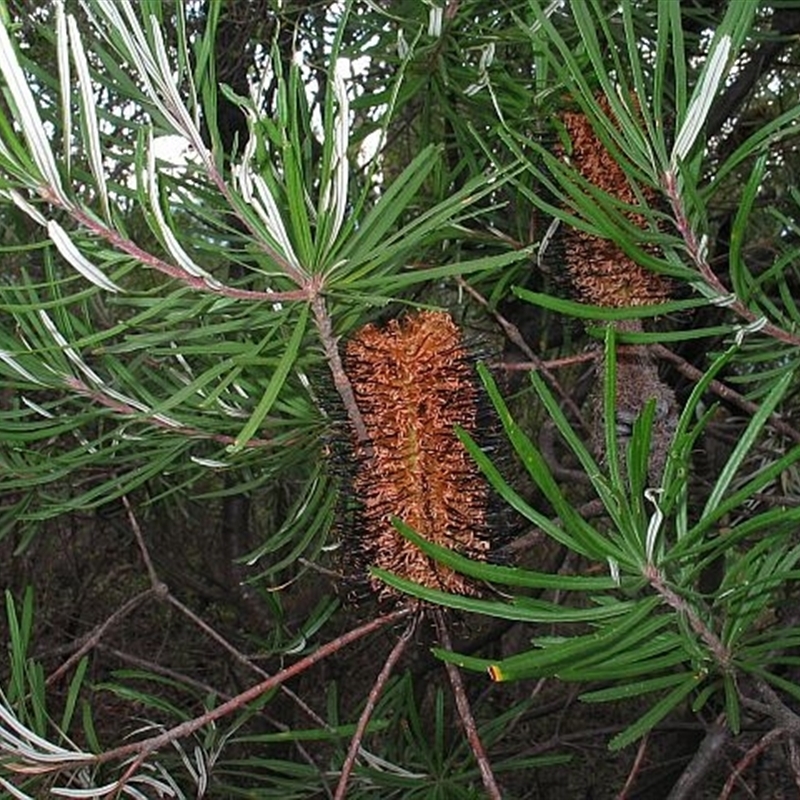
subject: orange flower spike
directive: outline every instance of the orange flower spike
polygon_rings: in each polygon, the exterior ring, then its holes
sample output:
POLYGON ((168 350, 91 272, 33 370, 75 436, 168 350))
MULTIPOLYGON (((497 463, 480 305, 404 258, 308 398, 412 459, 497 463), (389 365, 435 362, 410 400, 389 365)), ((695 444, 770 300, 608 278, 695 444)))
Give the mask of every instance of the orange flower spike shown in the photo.
MULTIPOLYGON (((370 324, 358 332, 347 345, 345 365, 370 438, 371 456, 361 458, 353 483, 354 494, 360 501, 364 533, 360 545, 368 563, 429 587, 452 592, 474 594, 476 590, 467 579, 428 558, 394 529, 389 519, 395 515, 431 541, 470 555, 483 555, 490 548, 486 532, 488 490, 473 461, 456 436, 455 425, 474 432, 477 422, 477 392, 471 367, 461 341, 461 333, 449 315, 443 312, 423 312, 390 322, 382 330, 370 324)), ((395 595, 394 591, 374 580, 371 585, 383 597, 395 595)))
MULTIPOLYGON (((651 271, 633 261, 614 242, 577 230, 570 230, 564 245, 564 257, 570 280, 579 296, 591 304, 609 307, 628 307, 663 303, 670 299, 673 287, 669 279, 651 271)), ((637 205, 638 199, 624 172, 596 134, 589 120, 583 113, 569 112, 563 115, 563 121, 573 147, 569 161, 585 179, 622 202, 631 205, 637 205)), ((646 227, 646 217, 630 211, 627 215, 630 222, 642 228, 646 227)), ((600 98, 604 113, 611 115, 610 106, 605 98, 600 98)), ((655 196, 654 191, 645 189, 644 194, 647 201, 652 202, 655 196)))

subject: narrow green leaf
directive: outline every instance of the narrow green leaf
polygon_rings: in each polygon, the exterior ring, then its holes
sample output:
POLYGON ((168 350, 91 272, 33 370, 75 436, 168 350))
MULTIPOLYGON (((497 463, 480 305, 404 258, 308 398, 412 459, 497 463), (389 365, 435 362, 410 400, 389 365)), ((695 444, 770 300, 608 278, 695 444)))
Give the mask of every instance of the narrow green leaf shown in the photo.
MULTIPOLYGON (((561 519, 563 529, 556 527, 548 520, 542 520, 544 529, 558 541, 579 552, 601 561, 612 558, 619 562, 625 559, 625 554, 607 536, 603 536, 581 517, 563 495, 540 452, 519 428, 510 413, 489 371, 483 364, 478 364, 478 371, 512 445, 522 460, 524 466, 552 504, 561 519)), ((530 379, 541 392, 543 399, 550 394, 534 372, 530 379)), ((483 470, 486 459, 470 447, 470 452, 483 470)), ((548 403, 548 410, 555 419, 563 414, 556 404, 552 407, 548 403)), ((491 467, 484 470, 491 480, 491 467)), ((593 473, 599 472, 595 465, 593 473)))
MULTIPOLYGON (((511 288, 516 296, 525 301, 575 318, 594 320, 614 320, 637 319, 654 316, 664 316, 695 308, 708 306, 711 302, 706 298, 696 298, 685 300, 677 300, 655 305, 628 307, 607 307, 590 305, 560 297, 535 292, 516 286, 511 288)), ((710 329, 717 333, 718 328, 710 329)))
POLYGON ((777 688, 786 693, 796 701, 800 701, 800 686, 796 681, 787 679, 775 674, 764 667, 762 663, 750 664, 748 666, 751 673, 762 678, 777 688))
MULTIPOLYGON (((4 77, 9 94, 8 98, 13 104, 14 115, 21 128, 33 159, 46 185, 65 206, 70 204, 63 190, 54 154, 52 150, 47 127, 40 116, 36 101, 19 62, 16 48, 12 42, 5 25, 0 25, 0 70, 4 77)), ((30 176, 33 180, 38 182, 36 176, 30 176)))
POLYGON ((62 157, 67 178, 71 178, 73 137, 72 126, 72 82, 70 72, 69 43, 69 36, 63 2, 55 5, 57 58, 61 107, 62 139, 62 157))
POLYGON ((683 681, 652 707, 634 723, 613 738, 609 744, 609 748, 613 751, 620 750, 640 738, 649 731, 680 704, 689 694, 697 688, 704 677, 703 675, 688 674, 683 676, 683 681))
POLYGON ((499 565, 468 558, 433 542, 420 535, 401 520, 396 518, 391 521, 397 530, 423 552, 445 565, 467 576, 501 585, 545 589, 557 589, 563 591, 588 591, 609 590, 618 588, 617 584, 611 577, 599 577, 542 573, 530 570, 499 565))
POLYGON ((375 567, 370 567, 370 574, 403 593, 434 604, 504 619, 534 622, 591 622, 618 616, 630 611, 634 604, 627 601, 620 602, 611 607, 605 606, 593 607, 584 609, 564 607, 543 601, 523 603, 521 599, 509 602, 488 601, 468 596, 451 594, 438 590, 428 588, 375 567))
POLYGON ((237 437, 233 445, 229 446, 229 452, 238 452, 243 449, 259 428, 275 402, 297 357, 305 333, 309 312, 308 306, 304 305, 287 345, 260 401, 250 418, 237 437))
POLYGON ((653 425, 656 413, 656 402, 654 398, 650 398, 635 421, 626 455, 626 464, 631 506, 637 510, 636 520, 643 523, 653 510, 652 505, 647 508, 642 508, 644 493, 649 484, 649 459, 651 451, 653 425))
POLYGON ((82 701, 82 728, 90 751, 94 753, 99 753, 104 750, 99 740, 93 718, 93 704, 87 701, 82 701))
MULTIPOLYGON (((655 596, 633 603, 618 601, 600 607, 611 613, 611 621, 594 633, 581 636, 566 637, 562 640, 544 645, 540 648, 506 658, 491 665, 490 674, 495 681, 509 681, 531 678, 556 676, 563 670, 579 673, 583 665, 589 666, 606 661, 617 645, 627 649, 651 635, 651 629, 642 630, 642 623, 649 618, 660 602, 655 596)), ((669 617, 654 620, 655 631, 669 623, 669 617)), ((568 613, 569 609, 562 607, 563 613, 568 613)))
POLYGON ((666 651, 664 655, 638 658, 633 657, 625 658, 625 654, 617 653, 609 663, 591 665, 577 672, 562 670, 559 677, 563 680, 586 682, 617 680, 628 680, 641 676, 659 674, 666 670, 671 670, 680 665, 684 665, 687 660, 687 653, 680 645, 680 640, 677 633, 674 638, 665 636, 664 642, 657 645, 659 649, 666 651))
POLYGON ((708 55, 685 116, 680 122, 675 138, 671 159, 673 170, 687 160, 701 130, 705 124, 711 105, 730 66, 730 56, 732 41, 728 35, 719 35, 719 30, 709 49, 708 55))
POLYGON ((356 289, 362 287, 379 286, 385 297, 420 283, 435 281, 478 272, 495 273, 516 263, 530 258, 530 251, 523 249, 436 267, 412 269, 396 274, 375 276, 364 280, 351 283, 349 288, 356 289))
POLYGON ((78 663, 73 676, 71 680, 67 695, 60 725, 60 730, 66 735, 68 734, 72 721, 77 702, 83 685, 83 681, 88 667, 89 661, 88 657, 84 656, 78 663))
POLYGON ((74 17, 70 14, 67 18, 71 48, 80 89, 81 109, 80 119, 84 142, 90 167, 100 199, 105 220, 110 221, 109 195, 106 180, 106 170, 103 159, 97 111, 97 103, 94 96, 94 88, 90 73, 89 66, 78 25, 74 17))
POLYGON ((725 706, 727 719, 727 723, 734 735, 738 735, 741 729, 741 706, 739 696, 739 690, 735 683, 733 676, 726 672, 723 676, 723 682, 725 693, 725 706))
POLYGON ((669 688, 685 682, 687 672, 680 672, 673 674, 667 675, 584 693, 579 695, 579 699, 585 702, 605 702, 626 699, 669 688))
POLYGON ((30 689, 27 679, 27 664, 33 614, 33 588, 28 585, 19 610, 10 589, 5 591, 6 613, 9 635, 9 655, 11 668, 7 695, 10 702, 19 701, 28 697, 30 689))
MULTIPOLYGON (((289 69, 289 81, 286 91, 288 120, 282 131, 283 140, 282 151, 287 204, 296 251, 301 264, 309 268, 313 260, 312 227, 308 211, 308 200, 301 139, 301 133, 304 129, 300 105, 305 103, 305 87, 301 79, 299 65, 293 62, 289 69)), ((274 50, 272 64, 280 64, 280 59, 274 50)), ((330 158, 326 142, 326 160, 330 158)), ((325 130, 331 129, 327 125, 325 130)))
POLYGON ((765 152, 756 160, 749 178, 742 191, 735 217, 731 227, 729 256, 730 272, 733 290, 742 302, 749 303, 751 296, 753 278, 747 267, 743 253, 744 239, 748 229, 748 222, 757 196, 762 185, 762 179, 767 166, 769 153, 765 152))
POLYGON ((749 423, 746 430, 742 434, 715 484, 700 516, 703 518, 714 513, 744 460, 760 434, 764 426, 782 398, 794 377, 794 373, 790 371, 779 379, 749 423))
MULTIPOLYGON (((231 737, 229 741, 233 744, 255 745, 253 744, 265 745, 290 742, 313 741, 328 741, 338 739, 350 739, 356 730, 356 723, 338 725, 333 728, 300 729, 294 728, 290 730, 259 734, 253 734, 231 737)), ((368 732, 378 732, 386 729, 390 724, 389 720, 373 719, 368 726, 368 732)))
POLYGON ((653 150, 655 157, 653 168, 655 172, 661 173, 666 169, 668 162, 667 148, 663 123, 664 117, 662 102, 665 98, 663 94, 663 75, 670 50, 666 40, 669 30, 668 17, 662 14, 662 6, 667 4, 656 3, 656 20, 647 7, 640 9, 649 15, 651 24, 655 23, 657 41, 654 51, 655 65, 644 70, 642 66, 641 49, 641 38, 635 22, 635 13, 638 9, 631 3, 622 3, 621 8, 629 60, 632 70, 636 98, 648 98, 649 102, 640 102, 634 110, 644 122, 649 147, 653 150), (645 75, 654 75, 651 83, 645 75), (662 33, 662 24, 667 28, 662 33))
MULTIPOLYGON (((626 527, 624 495, 615 491, 581 438, 568 421, 559 403, 539 375, 531 372, 530 379, 562 437, 577 457, 614 524, 614 529, 602 535, 594 536, 590 535, 591 527, 584 531, 595 545, 592 556, 600 560, 611 558, 619 564, 630 563, 630 553, 627 546, 620 548, 616 531, 624 531, 626 527)), ((569 504, 555 505, 559 515, 565 514, 564 520, 568 520, 581 527, 582 518, 576 515, 569 504)))
MULTIPOLYGON (((557 542, 583 555, 590 556, 590 551, 568 531, 531 506, 513 490, 503 478, 492 462, 473 440, 464 435, 462 439, 474 460, 489 481, 493 488, 506 503, 525 518, 534 523, 557 542)), ((542 469, 547 469, 542 461, 538 466, 542 469)))
POLYGON ((606 330, 604 348, 603 379, 603 401, 605 456, 605 461, 609 471, 613 487, 622 488, 622 483, 618 449, 617 426, 617 383, 615 326, 609 325, 606 330))
MULTIPOLYGON (((684 119, 688 102, 687 61, 680 4, 676 3, 658 3, 659 23, 664 22, 668 19, 669 25, 664 24, 664 37, 668 29, 671 34, 671 54, 664 39, 659 38, 657 53, 664 53, 659 60, 667 61, 672 65, 674 78, 675 112, 677 119, 684 119)), ((660 97, 664 96, 663 91, 655 93, 660 97)), ((660 23, 658 31, 660 37, 662 29, 660 23)))
POLYGON ((380 243, 409 204, 439 159, 439 150, 433 146, 428 146, 415 157, 382 195, 378 202, 365 218, 353 237, 349 237, 347 244, 338 255, 339 258, 355 259, 364 257, 372 253, 375 247, 380 243))

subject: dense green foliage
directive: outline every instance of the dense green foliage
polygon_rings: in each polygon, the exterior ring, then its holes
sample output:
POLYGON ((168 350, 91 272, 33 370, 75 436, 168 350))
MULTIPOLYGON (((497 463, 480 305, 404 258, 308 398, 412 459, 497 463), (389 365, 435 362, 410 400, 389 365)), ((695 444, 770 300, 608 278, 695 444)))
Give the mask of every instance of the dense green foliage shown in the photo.
MULTIPOLYGON (((493 587, 480 597, 448 595, 380 572, 386 583, 437 608, 452 608, 482 635, 452 649, 438 635, 434 655, 463 669, 476 693, 487 681, 579 683, 582 701, 634 709, 603 741, 619 751, 679 714, 747 749, 747 729, 796 747, 800 621, 797 612, 799 489, 800 258, 796 143, 800 83, 787 39, 800 30, 792 4, 639 2, 506 2, 491 10, 478 0, 300 5, 267 2, 55 1, 34 11, 6 0, 0 6, 0 226, 0 519, 9 660, 0 670, 0 785, 19 798, 70 785, 81 798, 122 777, 132 752, 96 761, 143 723, 154 733, 194 718, 255 682, 299 659, 359 625, 319 575, 337 567, 337 497, 341 474, 325 455, 359 423, 341 361, 340 342, 364 323, 415 307, 446 307, 489 356, 477 371, 510 453, 499 457, 458 432, 519 531, 500 564, 475 561, 435 546, 397 520, 397 531, 442 563, 493 587), (42 629, 59 617, 32 591, 54 567, 44 558, 36 581, 19 565, 67 520, 80 532, 113 517, 146 567, 121 584, 90 624, 77 623, 56 660, 41 653, 42 629), (543 257, 555 221, 612 241, 630 258, 675 282, 674 298, 656 307, 593 307, 569 296, 556 259, 543 257), (159 598, 188 618, 208 615, 240 675, 194 673, 191 653, 123 668, 99 648, 107 629, 159 598), (649 402, 623 438, 615 414, 618 345, 656 346, 682 406, 659 486, 652 485, 648 464, 657 409, 649 402), (630 225, 626 204, 589 183, 571 164, 561 111, 581 109, 647 206, 645 228, 630 225), (221 557, 224 592, 210 600, 196 587, 177 598, 159 582, 176 564, 160 556, 177 518, 199 539, 178 561, 197 561, 216 535, 231 538, 221 557), (556 379, 547 362, 588 347, 601 360, 602 458, 577 410, 587 393, 575 368, 556 379), (190 155, 176 166, 161 149, 168 136, 190 155), (255 615, 226 618, 232 594, 255 615), (609 324, 622 318, 647 320, 634 332, 609 324), (556 439, 557 463, 539 431, 556 439), (126 706, 115 723, 109 697, 126 706)), ((290 697, 275 687, 153 754, 122 791, 134 798, 167 786, 178 796, 331 797, 377 664, 364 653, 319 687, 311 680, 290 697), (279 702, 313 705, 301 724, 279 702)), ((474 748, 447 730, 455 714, 451 695, 412 669, 399 669, 377 701, 348 797, 476 797, 483 790, 474 748)), ((479 733, 507 797, 521 796, 532 775, 570 757, 565 748, 537 749, 511 734, 532 711, 532 697, 498 690, 496 703, 478 709, 479 733)), ((708 778, 715 761, 698 747, 672 797, 708 778)), ((202 661, 206 645, 181 639, 202 661)), ((71 557, 90 565, 93 553, 78 548, 71 557)), ((381 614, 367 602, 360 620, 381 614)))

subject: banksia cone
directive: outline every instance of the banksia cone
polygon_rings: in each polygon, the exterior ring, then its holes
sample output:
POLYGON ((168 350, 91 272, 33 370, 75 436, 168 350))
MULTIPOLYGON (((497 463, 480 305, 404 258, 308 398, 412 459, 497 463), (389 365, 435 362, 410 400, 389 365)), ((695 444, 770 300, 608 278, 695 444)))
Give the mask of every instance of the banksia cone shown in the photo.
MULTIPOLYGON (((368 324, 351 339, 346 348, 345 367, 369 435, 358 460, 351 488, 360 508, 360 519, 350 544, 359 550, 360 560, 426 586, 456 593, 471 594, 476 591, 467 579, 427 557, 394 529, 390 517, 398 517, 427 539, 470 556, 485 557, 489 547, 487 528, 488 487, 476 466, 454 432, 455 425, 474 433, 478 423, 478 391, 471 365, 461 340, 460 330, 446 312, 423 312, 392 321, 383 328, 368 324)), ((395 596, 395 591, 372 579, 371 586, 383 598, 395 596)))
MULTIPOLYGON (((623 345, 617 347, 616 360, 616 401, 615 416, 620 459, 625 466, 625 450, 635 421, 649 400, 655 399, 655 414, 651 436, 651 447, 648 465, 648 475, 652 483, 659 483, 666 463, 668 450, 678 424, 678 404, 674 392, 659 377, 657 363, 646 345, 623 345)), ((601 361, 596 370, 598 382, 591 398, 591 413, 593 444, 596 452, 602 454, 605 440, 604 423, 604 391, 605 367, 601 361)), ((616 323, 617 328, 629 331, 641 331, 641 323, 637 320, 616 323)))
MULTIPOLYGON (((648 270, 631 259, 612 241, 573 229, 566 234, 564 242, 564 260, 570 281, 580 299, 592 304, 608 307, 626 307, 663 303, 669 299, 672 291, 671 283, 666 277, 648 270)), ((572 149, 569 159, 572 166, 588 181, 627 204, 636 205, 639 201, 625 174, 595 133, 588 118, 583 113, 570 112, 563 114, 563 122, 572 144, 572 149)), ((637 227, 646 228, 645 215, 630 212, 625 215, 637 227)), ((605 113, 610 115, 609 103, 602 97, 600 103, 605 113)), ((642 194, 649 203, 654 199, 654 193, 645 189, 642 194)))

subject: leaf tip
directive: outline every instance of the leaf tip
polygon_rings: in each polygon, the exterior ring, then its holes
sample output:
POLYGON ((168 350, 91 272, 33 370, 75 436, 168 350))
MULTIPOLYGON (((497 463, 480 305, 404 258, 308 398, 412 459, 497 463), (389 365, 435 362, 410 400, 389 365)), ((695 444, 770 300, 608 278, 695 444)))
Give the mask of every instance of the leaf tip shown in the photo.
POLYGON ((491 680, 494 682, 501 682, 505 680, 504 676, 501 669, 500 669, 499 665, 494 664, 489 666, 487 670, 491 680))

